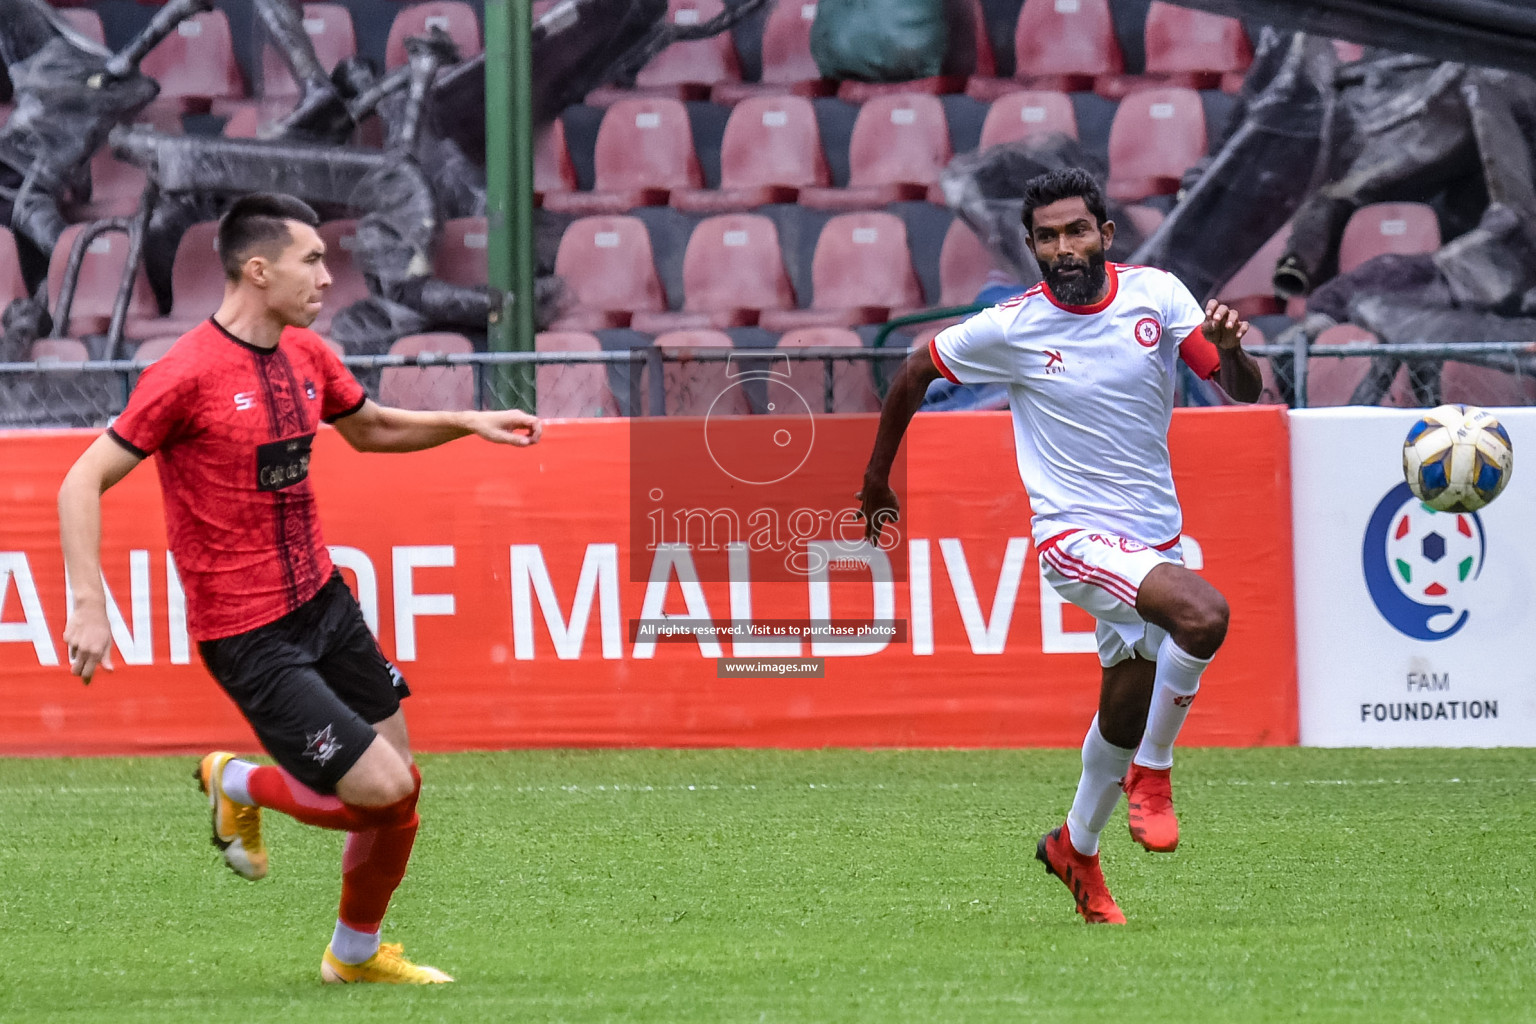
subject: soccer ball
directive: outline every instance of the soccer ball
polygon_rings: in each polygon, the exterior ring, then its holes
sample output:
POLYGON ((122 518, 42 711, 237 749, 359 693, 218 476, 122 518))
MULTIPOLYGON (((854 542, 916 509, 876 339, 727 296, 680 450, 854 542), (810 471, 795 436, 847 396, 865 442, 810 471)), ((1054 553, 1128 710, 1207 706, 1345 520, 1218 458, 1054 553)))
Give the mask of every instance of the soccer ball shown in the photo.
POLYGON ((1442 405, 1428 412, 1411 427, 1404 443, 1403 461, 1406 480, 1415 496, 1428 507, 1443 512, 1464 513, 1476 511, 1494 500, 1506 486, 1512 471, 1513 452, 1509 435, 1494 415, 1484 409, 1463 405, 1442 405))

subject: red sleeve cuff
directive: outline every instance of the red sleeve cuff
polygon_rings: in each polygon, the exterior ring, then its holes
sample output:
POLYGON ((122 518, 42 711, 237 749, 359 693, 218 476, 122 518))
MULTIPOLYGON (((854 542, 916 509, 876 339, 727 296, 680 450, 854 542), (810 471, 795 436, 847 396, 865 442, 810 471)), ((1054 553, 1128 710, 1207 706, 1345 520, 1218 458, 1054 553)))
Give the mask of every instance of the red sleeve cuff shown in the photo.
POLYGON ((1183 360, 1197 376, 1203 379, 1210 379, 1216 372, 1220 365, 1220 351, 1204 335, 1201 327, 1198 326, 1182 340, 1179 346, 1179 354, 1183 360))
POLYGON ((957 385, 962 383, 949 369, 939 354, 936 344, 937 337, 931 339, 928 346, 931 359, 934 365, 945 379, 957 385))

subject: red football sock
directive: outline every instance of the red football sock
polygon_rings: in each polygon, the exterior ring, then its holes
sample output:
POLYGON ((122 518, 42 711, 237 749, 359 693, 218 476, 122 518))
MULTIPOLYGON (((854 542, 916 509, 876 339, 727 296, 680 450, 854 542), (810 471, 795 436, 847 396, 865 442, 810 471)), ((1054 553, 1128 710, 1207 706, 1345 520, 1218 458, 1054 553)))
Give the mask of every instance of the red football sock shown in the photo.
POLYGON ((420 773, 413 764, 411 770, 416 786, 413 795, 393 806, 407 811, 405 823, 364 831, 355 831, 348 835, 343 856, 343 876, 339 920, 348 927, 362 932, 378 932, 392 895, 404 877, 419 823, 415 808, 420 789, 420 773))
POLYGON ((338 798, 317 793, 278 766, 259 766, 249 773, 246 786, 248 793, 257 806, 280 811, 303 823, 323 828, 344 831, 363 831, 400 824, 414 816, 414 796, 395 804, 379 807, 368 807, 346 804, 338 798), (410 808, 401 810, 405 803, 410 803, 410 808))

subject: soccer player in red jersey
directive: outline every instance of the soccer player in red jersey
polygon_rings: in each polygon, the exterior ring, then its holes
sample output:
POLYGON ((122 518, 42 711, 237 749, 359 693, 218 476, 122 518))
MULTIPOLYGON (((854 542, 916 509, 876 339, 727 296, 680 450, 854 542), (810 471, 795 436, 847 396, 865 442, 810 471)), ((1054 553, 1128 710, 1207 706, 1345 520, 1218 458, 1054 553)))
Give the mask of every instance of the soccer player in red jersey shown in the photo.
POLYGON ((253 194, 235 201, 218 226, 218 252, 227 277, 224 301, 211 319, 189 332, 142 374, 122 416, 74 463, 59 492, 62 545, 74 596, 65 633, 72 671, 88 683, 99 665, 108 668, 111 638, 100 571, 101 495, 146 458, 156 453, 170 547, 186 592, 188 626, 210 673, 236 703, 276 765, 259 766, 219 751, 202 758, 195 775, 210 801, 214 840, 231 869, 253 881, 266 875, 269 862, 260 829, 260 808, 282 811, 304 823, 346 832, 339 917, 320 967, 325 982, 441 983, 454 980, 441 970, 409 962, 396 944, 380 944, 379 931, 390 898, 404 875, 418 826, 419 773, 413 763, 401 701, 410 692, 399 672, 386 660, 327 552, 308 475, 311 445, 321 420, 330 423, 359 451, 415 451, 474 434, 496 443, 527 447, 540 439, 541 422, 523 411, 414 412, 382 407, 372 400, 321 338, 310 330, 331 280, 314 210, 289 195, 253 194))

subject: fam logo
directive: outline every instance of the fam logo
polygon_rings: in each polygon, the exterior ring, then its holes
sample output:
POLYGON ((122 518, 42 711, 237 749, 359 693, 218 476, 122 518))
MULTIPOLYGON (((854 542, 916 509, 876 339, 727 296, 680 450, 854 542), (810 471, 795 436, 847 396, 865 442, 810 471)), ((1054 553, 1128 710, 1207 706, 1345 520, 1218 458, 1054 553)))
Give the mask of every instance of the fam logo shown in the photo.
POLYGON ((1151 348, 1157 345, 1161 337, 1162 328, 1159 322, 1151 317, 1143 317, 1136 322, 1134 329, 1134 335, 1138 343, 1145 348, 1151 348))
POLYGON ((1437 512, 1420 503, 1405 482, 1392 489, 1375 508, 1364 535, 1363 568, 1367 588, 1379 612, 1398 631, 1411 638, 1430 641, 1449 638, 1468 622, 1470 592, 1483 567, 1486 543, 1483 525, 1478 515, 1437 512))

